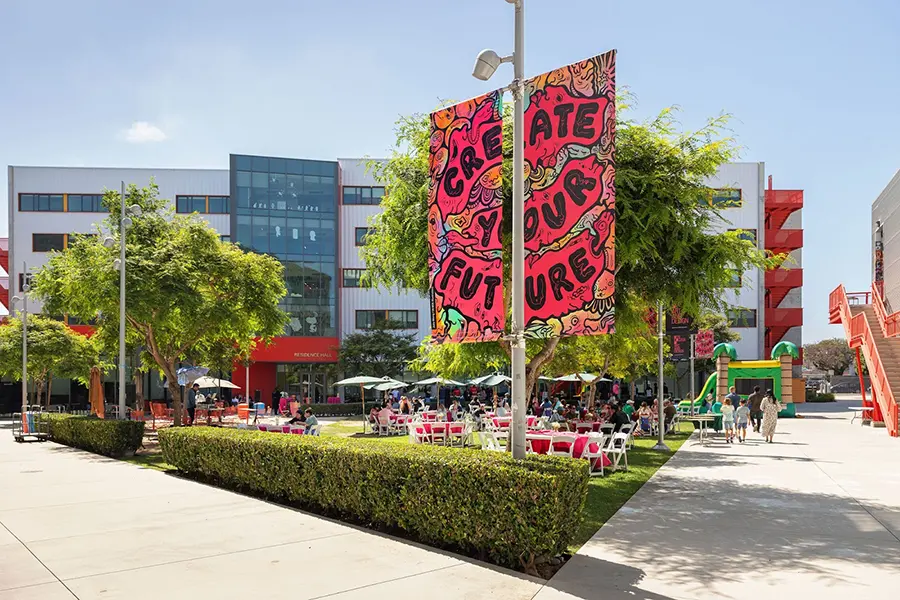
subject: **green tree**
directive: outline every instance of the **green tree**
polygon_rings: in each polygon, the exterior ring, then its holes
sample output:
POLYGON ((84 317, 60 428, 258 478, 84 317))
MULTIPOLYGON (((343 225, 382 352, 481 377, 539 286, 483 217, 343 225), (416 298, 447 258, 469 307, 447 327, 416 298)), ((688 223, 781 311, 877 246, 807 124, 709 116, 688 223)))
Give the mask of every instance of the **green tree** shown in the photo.
MULTIPOLYGON (((91 368, 100 364, 99 352, 94 341, 69 329, 63 322, 40 315, 29 315, 27 338, 27 366, 29 378, 36 383, 31 404, 40 404, 46 388, 45 404, 49 405, 52 390, 49 384, 53 376, 76 379, 87 386, 91 368)), ((22 320, 17 317, 10 317, 0 329, 0 375, 15 380, 22 380, 22 320)))
MULTIPOLYGON (((723 135, 729 119, 725 116, 714 118, 698 131, 680 132, 671 110, 667 110, 648 122, 620 120, 617 126, 616 209, 616 337, 640 333, 645 309, 660 302, 667 306, 678 306, 688 314, 698 315, 707 310, 724 312, 723 291, 737 273, 774 264, 774 258, 769 258, 736 232, 711 233, 712 226, 719 218, 718 210, 708 202, 707 178, 715 174, 719 166, 737 157, 735 140, 723 135)), ((372 221, 373 230, 361 252, 367 266, 366 283, 389 287, 406 285, 426 294, 429 288, 427 247, 428 157, 430 133, 427 115, 413 115, 399 119, 395 146, 389 161, 369 165, 386 188, 381 211, 372 221)), ((481 366, 476 372, 501 361, 498 351, 483 349, 484 344, 459 344, 436 348, 420 359, 433 371, 450 377, 465 365, 481 366), (487 355, 489 363, 480 362, 487 355)), ((565 339, 528 340, 527 390, 531 391, 544 363, 552 359, 559 344, 578 343, 565 339)), ((511 218, 510 170, 512 149, 511 123, 504 121, 504 254, 509 257, 511 218)), ((509 303, 509 261, 505 260, 504 300, 509 303)), ((504 341, 492 344, 508 352, 504 341)), ((619 116, 626 114, 622 105, 619 116)))
MULTIPOLYGON (((142 363, 154 365, 165 375, 175 410, 175 425, 181 422, 182 400, 175 367, 181 360, 198 364, 221 358, 218 352, 223 344, 234 348, 236 356, 248 356, 256 343, 266 343, 283 331, 287 317, 278 304, 286 292, 282 276, 282 266, 274 257, 246 252, 232 244, 221 241, 217 232, 199 217, 176 215, 159 196, 155 182, 144 188, 128 185, 127 204, 140 206, 142 213, 126 231, 126 315, 128 340, 137 340, 143 348, 142 363)), ((97 336, 110 356, 118 352, 119 274, 112 262, 118 257, 120 206, 120 194, 109 190, 103 198, 110 215, 100 228, 101 236, 79 238, 64 251, 53 255, 47 265, 34 276, 33 288, 49 312, 97 320, 97 336), (108 249, 100 238, 110 234, 114 242, 108 249)))
POLYGON ((386 323, 365 332, 350 334, 343 339, 340 350, 340 364, 345 376, 367 375, 376 377, 393 376, 400 376, 405 368, 416 356, 416 347, 413 334, 402 334, 390 329, 391 324, 386 323))
POLYGON ((835 338, 804 345, 804 358, 817 368, 826 371, 831 371, 835 374, 840 375, 849 367, 855 356, 853 350, 849 348, 847 341, 842 338, 835 338))

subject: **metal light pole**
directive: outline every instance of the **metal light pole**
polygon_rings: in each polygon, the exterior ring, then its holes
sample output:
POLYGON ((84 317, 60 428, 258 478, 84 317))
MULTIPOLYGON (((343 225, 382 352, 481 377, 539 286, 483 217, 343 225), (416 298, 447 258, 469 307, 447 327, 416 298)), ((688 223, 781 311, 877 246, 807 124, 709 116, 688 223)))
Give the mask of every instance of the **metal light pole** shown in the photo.
POLYGON ((126 249, 125 236, 127 224, 126 219, 125 184, 122 180, 121 185, 120 245, 120 263, 119 334, 119 385, 118 404, 119 419, 124 419, 126 407, 125 370, 126 353, 125 348, 125 260, 126 249))
POLYGON ((690 399, 691 413, 693 413, 693 406, 695 398, 695 344, 696 334, 691 333, 690 338, 690 399))
POLYGON ((25 420, 28 406, 27 371, 27 323, 28 319, 27 300, 27 295, 30 290, 30 286, 27 282, 27 263, 23 261, 22 275, 23 279, 22 292, 21 296, 16 296, 11 299, 14 301, 21 301, 22 305, 21 311, 22 325, 22 381, 21 394, 22 414, 25 420))
POLYGON ((505 0, 515 6, 514 31, 514 54, 502 58, 491 50, 483 50, 476 60, 473 76, 486 82, 503 62, 513 62, 514 79, 508 88, 514 99, 513 154, 512 241, 511 330, 507 339, 511 342, 512 410, 512 431, 511 444, 513 457, 519 459, 525 458, 526 369, 524 291, 524 91, 524 0, 505 0))
POLYGON ((664 391, 664 323, 665 315, 662 302, 658 304, 657 316, 658 334, 658 389, 657 393, 658 413, 658 442, 652 449, 660 451, 670 451, 664 442, 665 428, 665 419, 663 403, 664 391))

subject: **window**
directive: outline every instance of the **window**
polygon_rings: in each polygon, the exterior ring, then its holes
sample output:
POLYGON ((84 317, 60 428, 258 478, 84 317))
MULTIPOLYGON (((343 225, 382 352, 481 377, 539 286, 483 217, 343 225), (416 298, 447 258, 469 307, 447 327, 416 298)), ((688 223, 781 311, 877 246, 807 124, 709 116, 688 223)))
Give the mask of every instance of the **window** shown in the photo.
POLYGON ((710 202, 713 207, 722 208, 742 207, 742 194, 740 189, 715 189, 711 191, 710 202))
POLYGON ((348 288, 352 288, 367 287, 362 284, 361 279, 367 269, 343 269, 343 287, 348 288))
POLYGON ((26 283, 30 286, 32 283, 32 274, 27 274, 27 275, 20 273, 18 276, 18 291, 21 292, 26 291, 22 288, 24 288, 24 284, 26 283))
POLYGON ((220 239, 222 242, 226 242, 230 243, 231 241, 231 236, 229 235, 220 235, 220 239))
POLYGON ((734 273, 730 282, 726 287, 731 288, 742 288, 742 275, 738 273, 734 273))
POLYGON ((33 252, 40 252, 61 251, 65 249, 66 245, 66 234, 42 234, 36 233, 32 235, 33 241, 33 252))
POLYGON ((384 187, 371 187, 345 186, 343 189, 343 204, 350 205, 379 205, 384 195, 384 187))
POLYGON ((365 239, 369 235, 375 230, 371 229, 373 228, 359 227, 355 229, 355 244, 357 247, 366 245, 365 239))
POLYGON ((183 214, 197 213, 204 214, 229 214, 229 196, 176 196, 176 197, 176 212, 183 214))
POLYGON ((64 207, 63 194, 19 194, 19 210, 23 212, 35 211, 36 212, 64 212, 64 207))
POLYGON ((729 309, 727 312, 727 317, 731 328, 753 328, 757 327, 757 313, 756 309, 750 309, 741 308, 737 309, 729 309))
POLYGON ((743 240, 749 241, 755 245, 757 245, 757 229, 728 229, 731 231, 738 232, 738 237, 743 240))
POLYGON ((68 212, 109 212, 103 204, 103 194, 68 194, 66 203, 68 212))
POLYGON ((369 329, 376 326, 383 326, 393 329, 418 329, 418 311, 414 310, 356 310, 356 329, 369 329))

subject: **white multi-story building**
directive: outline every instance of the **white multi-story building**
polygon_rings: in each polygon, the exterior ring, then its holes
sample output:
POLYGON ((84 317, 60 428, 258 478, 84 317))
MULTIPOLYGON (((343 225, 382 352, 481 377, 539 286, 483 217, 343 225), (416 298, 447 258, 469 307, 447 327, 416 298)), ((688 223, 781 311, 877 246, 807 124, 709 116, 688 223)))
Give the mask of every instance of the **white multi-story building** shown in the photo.
POLYGON ((728 314, 733 330, 742 336, 734 345, 741 359, 768 359, 772 348, 780 341, 790 341, 802 349, 802 249, 803 241, 802 220, 803 192, 799 190, 772 190, 770 175, 767 186, 764 162, 726 163, 708 183, 711 190, 709 201, 720 209, 722 219, 714 226, 717 231, 738 230, 748 239, 754 241, 759 249, 788 257, 780 268, 766 272, 756 268, 744 273, 734 281, 734 287, 726 291, 726 300, 732 307, 728 314))
MULTIPOLYGON (((9 267, 9 290, 0 295, 0 302, 8 306, 10 297, 18 293, 29 274, 46 263, 50 251, 66 248, 70 234, 94 233, 106 216, 100 200, 105 189, 119 190, 121 182, 145 187, 152 179, 159 187, 160 197, 169 199, 177 213, 198 212, 226 239, 277 257, 285 266, 285 281, 288 291, 282 307, 291 315, 288 330, 272 344, 255 352, 250 370, 250 391, 266 401, 276 389, 324 401, 337 375, 338 351, 342 337, 388 321, 419 341, 430 333, 429 301, 414 291, 365 289, 358 284, 364 266, 358 254, 371 216, 377 213, 384 190, 367 171, 363 160, 318 161, 255 156, 231 155, 228 169, 189 169, 8 167, 9 240, 0 240, 0 267, 9 267)), ((58 380, 53 387, 54 395, 83 398, 81 386, 58 380)), ((145 386, 151 398, 164 397, 165 391, 154 376, 145 386)), ((239 366, 233 374, 235 381, 244 382, 244 372, 239 366)), ((40 304, 31 299, 30 310, 40 310, 40 304)))

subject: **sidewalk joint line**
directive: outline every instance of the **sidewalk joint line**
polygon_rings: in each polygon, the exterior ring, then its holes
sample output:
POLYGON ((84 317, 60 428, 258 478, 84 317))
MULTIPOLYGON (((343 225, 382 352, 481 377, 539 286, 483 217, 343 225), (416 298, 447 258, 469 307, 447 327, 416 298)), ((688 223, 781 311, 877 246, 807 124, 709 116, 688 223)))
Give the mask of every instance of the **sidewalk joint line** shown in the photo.
MULTIPOLYGON (((25 543, 1 521, 0 520, 0 525, 24 547, 41 565, 46 571, 55 578, 57 582, 61 584, 71 595, 71 596, 77 600, 79 599, 79 597, 51 570, 25 543)), ((44 584, 34 584, 37 585, 46 585, 44 584)), ((22 586, 25 587, 34 587, 32 586, 22 586)))
POLYGON ((426 575, 445 570, 461 566, 465 562, 457 559, 457 564, 449 565, 443 567, 439 567, 421 572, 363 585, 356 587, 329 593, 319 596, 312 597, 308 600, 318 600, 343 594, 389 583, 397 581, 401 581, 422 575, 426 575))

